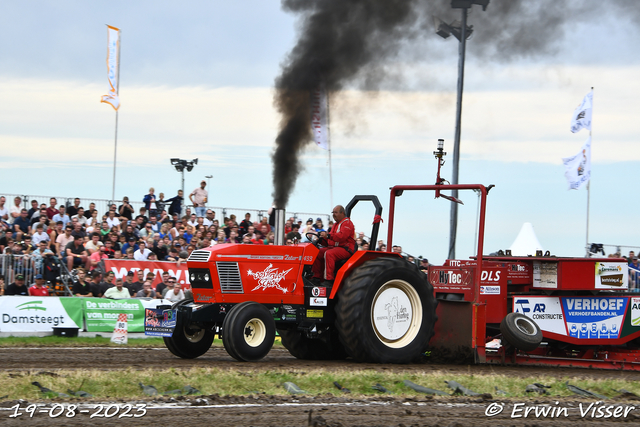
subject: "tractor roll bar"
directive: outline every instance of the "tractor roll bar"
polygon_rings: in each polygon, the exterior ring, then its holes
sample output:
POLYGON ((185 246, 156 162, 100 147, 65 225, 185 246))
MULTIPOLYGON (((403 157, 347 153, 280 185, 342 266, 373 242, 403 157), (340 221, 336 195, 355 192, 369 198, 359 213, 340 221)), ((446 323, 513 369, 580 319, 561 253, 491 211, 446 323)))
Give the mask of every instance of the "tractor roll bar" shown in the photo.
MULTIPOLYGON (((375 210, 375 215, 381 216, 383 208, 379 201, 378 197, 374 195, 356 195, 350 201, 345 208, 345 213, 347 217, 350 217, 351 211, 359 201, 370 201, 374 204, 375 210)), ((374 221, 370 238, 371 241, 370 246, 370 250, 372 244, 374 249, 377 243, 377 239, 380 223, 379 221, 374 221)))
MULTIPOLYGON (((484 185, 478 184, 457 184, 455 185, 398 185, 391 188, 390 195, 387 246, 387 251, 390 251, 392 247, 392 240, 394 223, 395 201, 396 197, 401 196, 404 191, 418 190, 433 191, 437 192, 436 199, 440 191, 447 190, 479 190, 481 194, 480 201, 480 211, 478 228, 477 266, 482 264, 483 245, 485 226, 485 220, 486 198, 489 190, 484 185)), ((477 275, 478 280, 481 275, 477 275)))

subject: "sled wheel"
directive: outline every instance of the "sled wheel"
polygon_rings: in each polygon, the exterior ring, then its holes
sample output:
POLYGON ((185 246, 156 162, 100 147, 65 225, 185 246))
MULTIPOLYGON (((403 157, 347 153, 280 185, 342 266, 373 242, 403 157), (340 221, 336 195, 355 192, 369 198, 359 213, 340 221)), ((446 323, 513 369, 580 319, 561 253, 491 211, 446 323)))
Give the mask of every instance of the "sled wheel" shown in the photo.
POLYGON ((338 292, 338 302, 336 308, 336 325, 342 343, 350 356, 361 362, 388 363, 407 363, 417 360, 426 349, 433 334, 436 320, 436 301, 432 287, 424 273, 419 270, 417 266, 399 258, 391 257, 380 257, 365 263, 353 272, 338 292))
POLYGON ((222 337, 224 346, 230 356, 239 361, 256 361, 265 357, 269 352, 273 345, 275 337, 275 324, 271 314, 267 308, 257 302, 247 301, 233 307, 225 319, 223 325, 222 337))
POLYGON ((283 346, 289 351, 291 355, 299 359, 308 360, 341 360, 347 357, 346 351, 340 342, 337 331, 333 329, 328 332, 328 337, 314 339, 310 339, 305 336, 303 332, 295 329, 287 330, 278 329, 278 333, 281 338, 283 346))
MULTIPOLYGON (((165 344, 171 353, 179 357, 189 359, 196 358, 206 353, 210 348, 214 339, 214 335, 213 331, 207 329, 196 327, 193 325, 187 325, 178 318, 172 337, 163 337, 165 344)), ((187 305, 193 302, 191 299, 180 301, 172 306, 172 310, 180 306, 187 305)))
POLYGON ((537 324, 531 319, 520 313, 509 313, 502 321, 500 325, 500 330, 505 341, 512 346, 520 350, 527 352, 535 350, 541 344, 543 336, 542 332, 537 324))

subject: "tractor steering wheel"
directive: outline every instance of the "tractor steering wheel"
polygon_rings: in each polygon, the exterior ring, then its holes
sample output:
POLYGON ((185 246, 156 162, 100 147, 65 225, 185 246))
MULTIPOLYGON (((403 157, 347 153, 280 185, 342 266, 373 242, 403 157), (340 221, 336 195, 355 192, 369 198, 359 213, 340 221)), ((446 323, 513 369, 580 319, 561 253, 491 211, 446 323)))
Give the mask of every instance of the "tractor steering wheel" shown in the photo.
POLYGON ((309 241, 312 244, 316 247, 318 248, 322 247, 320 245, 320 238, 317 233, 311 232, 307 232, 306 231, 305 236, 309 241))

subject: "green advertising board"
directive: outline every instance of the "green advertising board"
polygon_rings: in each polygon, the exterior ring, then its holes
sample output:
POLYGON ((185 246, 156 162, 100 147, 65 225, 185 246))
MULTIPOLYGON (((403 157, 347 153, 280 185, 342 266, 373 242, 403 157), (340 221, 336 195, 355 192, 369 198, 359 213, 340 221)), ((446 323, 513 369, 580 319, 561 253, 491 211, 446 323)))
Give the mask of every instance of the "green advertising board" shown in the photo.
POLYGON ((127 315, 127 328, 128 332, 144 332, 144 326, 145 308, 142 302, 137 299, 125 299, 115 300, 100 298, 82 298, 84 306, 84 312, 86 323, 87 331, 92 332, 113 332, 116 323, 120 314, 123 313, 127 315))

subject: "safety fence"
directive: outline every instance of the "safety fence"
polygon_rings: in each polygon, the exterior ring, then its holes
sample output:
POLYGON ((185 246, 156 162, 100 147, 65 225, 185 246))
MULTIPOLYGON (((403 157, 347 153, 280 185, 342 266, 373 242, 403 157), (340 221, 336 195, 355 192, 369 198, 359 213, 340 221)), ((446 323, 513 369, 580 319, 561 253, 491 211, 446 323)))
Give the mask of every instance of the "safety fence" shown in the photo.
MULTIPOLYGON (((31 203, 34 199, 39 205, 43 203, 49 206, 49 202, 52 197, 56 198, 56 206, 64 205, 68 207, 73 205, 75 197, 55 196, 8 194, 3 194, 7 200, 5 206, 8 208, 14 205, 15 197, 21 197, 21 206, 27 209, 31 209, 31 203)), ((244 219, 246 213, 250 213, 253 221, 260 220, 267 215, 268 209, 261 210, 231 207, 215 206, 207 206, 208 209, 213 209, 216 213, 216 219, 221 220, 232 215, 236 215, 238 223, 244 219)), ((80 198, 80 204, 83 208, 88 209, 91 203, 95 203, 95 208, 100 215, 107 214, 110 205, 115 204, 118 208, 122 203, 122 199, 118 200, 101 199, 93 198, 80 198)), ((307 212, 287 211, 287 218, 292 217, 297 218, 304 222, 311 217, 314 221, 318 218, 322 218, 324 224, 326 225, 330 218, 328 214, 311 213, 307 212)), ((142 201, 134 201, 130 198, 129 203, 134 210, 136 216, 139 212, 140 208, 145 206, 142 201)), ((191 210, 194 214, 193 206, 187 205, 191 210)), ((164 208, 168 210, 169 206, 167 204, 164 208)), ((189 202, 188 195, 185 201, 189 202)))

